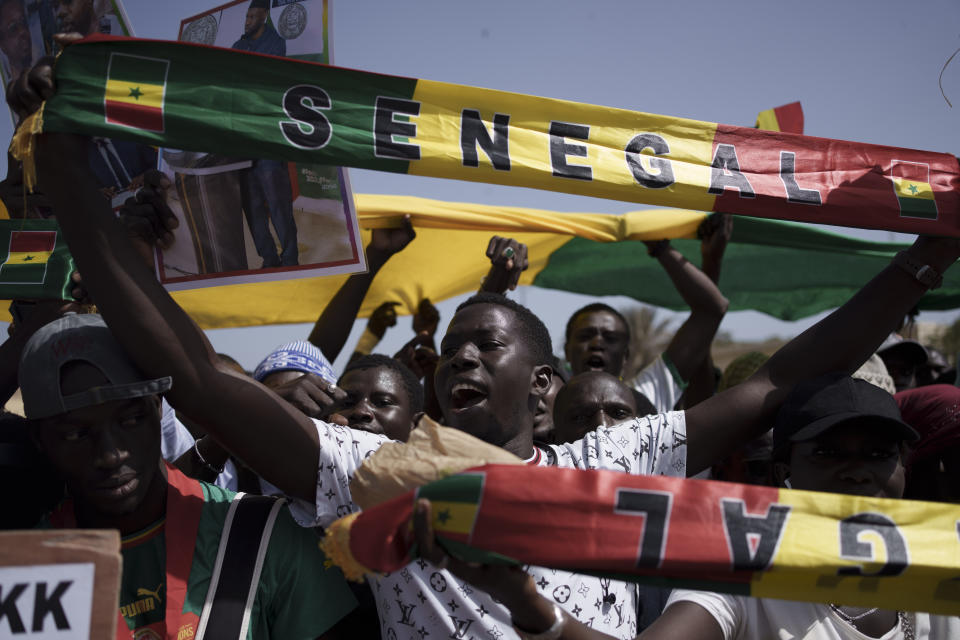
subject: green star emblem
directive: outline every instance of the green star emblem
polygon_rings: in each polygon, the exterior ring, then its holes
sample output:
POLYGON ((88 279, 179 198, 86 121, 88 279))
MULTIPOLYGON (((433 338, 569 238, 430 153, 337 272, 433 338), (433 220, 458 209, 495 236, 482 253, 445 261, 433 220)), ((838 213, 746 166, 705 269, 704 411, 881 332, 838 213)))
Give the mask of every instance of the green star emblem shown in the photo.
POLYGON ((136 87, 131 87, 129 97, 133 97, 138 100, 143 94, 139 87, 138 86, 136 87))
POLYGON ((450 513, 449 509, 445 509, 437 513, 437 518, 440 523, 445 525, 450 518, 452 517, 450 513))
POLYGON ((911 184, 909 187, 909 191, 914 195, 918 193, 918 188, 915 184, 911 184))
POLYGON ((24 261, 30 261, 34 260, 34 256, 28 255, 23 258, 24 261))

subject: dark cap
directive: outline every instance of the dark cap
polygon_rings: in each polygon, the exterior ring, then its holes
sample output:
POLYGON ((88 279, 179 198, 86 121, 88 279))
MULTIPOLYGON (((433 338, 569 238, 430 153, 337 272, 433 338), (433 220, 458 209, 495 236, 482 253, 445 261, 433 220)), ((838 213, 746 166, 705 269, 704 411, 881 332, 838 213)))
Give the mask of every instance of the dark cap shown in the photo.
POLYGON ((896 401, 888 392, 868 382, 839 373, 833 373, 796 385, 779 411, 773 430, 774 450, 779 451, 789 443, 810 440, 839 424, 853 419, 868 418, 875 422, 887 424, 900 433, 905 440, 912 442, 919 438, 918 433, 903 421, 896 401))
POLYGON ((18 372, 25 414, 31 419, 48 417, 85 407, 120 400, 160 394, 172 388, 172 380, 169 376, 156 379, 147 378, 132 363, 101 317, 95 314, 69 314, 42 327, 29 339, 23 351, 18 372), (61 368, 69 362, 85 362, 95 367, 109 380, 109 384, 90 388, 82 392, 65 396, 61 392, 60 376, 61 368))
POLYGON ((891 355, 895 355, 917 366, 925 364, 928 359, 928 352, 926 348, 916 341, 905 339, 892 332, 877 350, 877 354, 883 358, 891 355))
POLYGON ((270 9, 270 4, 269 0, 252 0, 250 4, 249 8, 260 9, 270 9))

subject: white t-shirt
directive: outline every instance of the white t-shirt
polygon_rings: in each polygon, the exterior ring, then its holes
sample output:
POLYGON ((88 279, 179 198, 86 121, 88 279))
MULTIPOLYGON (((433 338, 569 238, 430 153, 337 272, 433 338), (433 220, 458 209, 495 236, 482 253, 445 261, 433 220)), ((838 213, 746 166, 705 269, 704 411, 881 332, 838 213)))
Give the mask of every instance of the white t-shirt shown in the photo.
POLYGON ((651 363, 639 372, 630 380, 624 381, 626 385, 645 396, 653 405, 658 412, 665 413, 673 410, 683 393, 686 385, 661 354, 651 363))
MULTIPOLYGON (((709 612, 719 625, 726 640, 877 640, 862 633, 843 620, 825 604, 789 601, 677 589, 670 596, 667 606, 680 601, 694 602, 709 612)), ((960 618, 919 613, 911 613, 906 616, 913 621, 915 640, 943 640, 960 638, 960 618)), ((900 640, 906 638, 900 624, 882 636, 880 640, 900 640)))
POLYGON ((161 407, 161 454, 165 461, 172 463, 194 445, 194 439, 188 430, 177 418, 174 409, 162 398, 161 407))
MULTIPOLYGON (((387 640, 455 638, 493 640, 517 638, 507 609, 487 595, 421 559, 392 574, 368 579, 377 601, 382 635, 387 640)), ((591 432, 580 441, 537 449, 531 464, 569 468, 618 470, 634 474, 685 476, 686 454, 685 420, 682 411, 640 418, 591 432)), ((588 626, 625 640, 631 640, 637 635, 637 585, 541 567, 527 567, 542 594, 588 626)), ((358 509, 351 499, 348 483, 362 461, 388 439, 384 437, 314 420, 321 440, 316 504, 312 505, 297 499, 289 508, 302 526, 323 526, 358 509)), ((264 494, 272 489, 264 483, 264 494)))

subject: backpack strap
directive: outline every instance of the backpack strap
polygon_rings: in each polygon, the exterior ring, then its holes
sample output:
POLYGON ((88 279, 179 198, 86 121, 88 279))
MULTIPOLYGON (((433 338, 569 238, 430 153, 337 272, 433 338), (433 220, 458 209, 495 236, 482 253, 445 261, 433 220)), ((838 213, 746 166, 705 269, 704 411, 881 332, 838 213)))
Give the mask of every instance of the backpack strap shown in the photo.
POLYGON ((194 640, 245 640, 250 620, 250 615, 267 549, 277 515, 285 503, 282 499, 238 493, 230 505, 221 536, 219 547, 208 590, 194 640))

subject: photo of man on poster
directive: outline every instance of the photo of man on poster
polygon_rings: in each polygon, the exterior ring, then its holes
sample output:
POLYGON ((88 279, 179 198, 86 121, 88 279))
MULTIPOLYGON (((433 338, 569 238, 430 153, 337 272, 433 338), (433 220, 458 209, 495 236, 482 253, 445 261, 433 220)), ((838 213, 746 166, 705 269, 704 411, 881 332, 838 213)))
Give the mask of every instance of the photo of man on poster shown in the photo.
POLYGON ((124 35, 125 33, 121 28, 119 20, 112 12, 109 0, 54 0, 56 17, 61 31, 67 33, 74 32, 89 35, 96 33, 115 35, 124 35))
MULTIPOLYGON (((294 218, 291 184, 287 162, 255 158, 251 167, 240 172, 240 186, 244 213, 259 256, 263 259, 263 267, 293 266, 298 264, 297 230, 294 218), (269 228, 271 220, 282 250, 279 256, 269 228)), ((232 48, 258 53, 281 56, 286 56, 286 41, 278 33, 269 19, 269 0, 252 0, 247 10, 242 37, 233 44, 232 48)))

